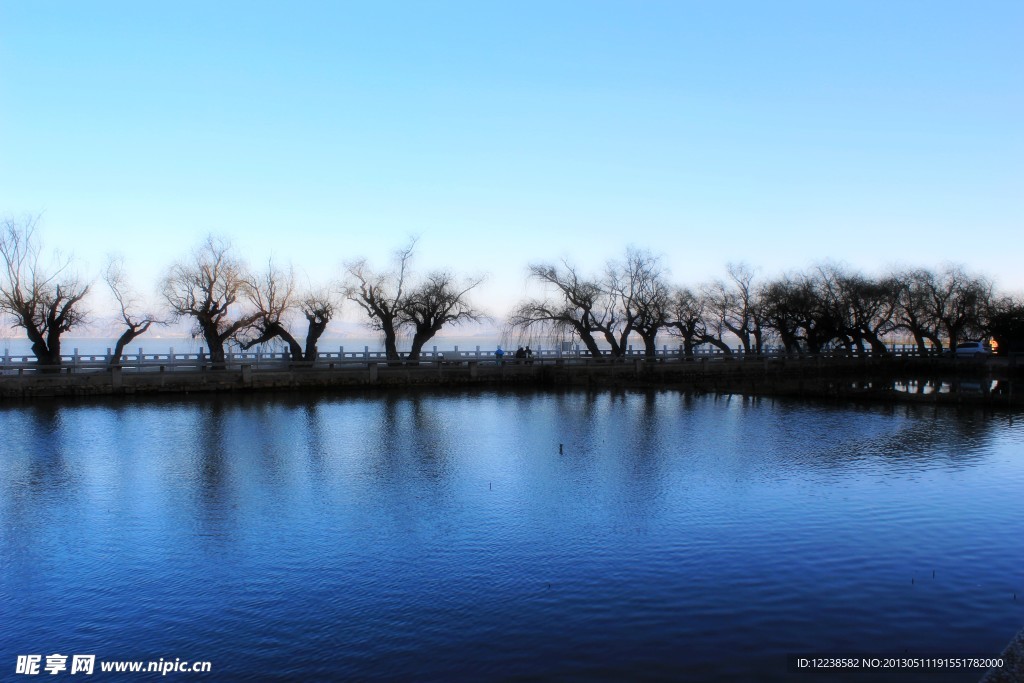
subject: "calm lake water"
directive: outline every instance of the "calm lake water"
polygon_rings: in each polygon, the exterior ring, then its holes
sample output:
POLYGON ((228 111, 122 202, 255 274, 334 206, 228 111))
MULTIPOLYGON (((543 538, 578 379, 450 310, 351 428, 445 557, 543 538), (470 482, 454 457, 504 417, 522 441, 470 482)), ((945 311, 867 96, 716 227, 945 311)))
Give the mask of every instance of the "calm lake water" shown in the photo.
MULTIPOLYGON (((175 680, 686 680, 813 681, 838 679, 788 670, 787 653, 997 655, 1024 621, 1024 417, 921 406, 869 407, 646 392, 465 392, 184 398, 171 401, 25 404, 0 408, 0 678, 13 678, 18 654, 95 654, 98 660, 209 660, 213 674, 172 674, 175 680)), ((982 672, 857 675, 848 680, 977 680, 982 672)))

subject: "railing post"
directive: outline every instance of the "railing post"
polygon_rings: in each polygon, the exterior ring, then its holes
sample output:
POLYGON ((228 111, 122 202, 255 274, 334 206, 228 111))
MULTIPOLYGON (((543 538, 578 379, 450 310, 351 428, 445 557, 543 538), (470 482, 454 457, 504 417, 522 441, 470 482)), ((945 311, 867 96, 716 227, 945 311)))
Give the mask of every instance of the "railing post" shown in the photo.
POLYGON ((140 371, 143 364, 143 349, 140 345, 140 347, 138 347, 138 360, 137 364, 140 371))

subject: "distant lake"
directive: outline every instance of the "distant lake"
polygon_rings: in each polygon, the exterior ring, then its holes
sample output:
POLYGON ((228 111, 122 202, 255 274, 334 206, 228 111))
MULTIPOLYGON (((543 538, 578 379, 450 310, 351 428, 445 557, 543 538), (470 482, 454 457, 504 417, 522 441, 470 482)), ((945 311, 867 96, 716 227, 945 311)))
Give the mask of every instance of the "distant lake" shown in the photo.
MULTIPOLYGON (((178 354, 195 353, 208 348, 202 338, 180 337, 162 337, 143 335, 132 341, 125 349, 125 353, 136 354, 141 347, 146 354, 166 354, 172 350, 178 354)), ((361 352, 367 349, 372 352, 385 350, 379 337, 362 336, 341 338, 322 338, 317 345, 321 352, 337 353, 342 348, 347 352, 361 352)), ((428 352, 436 345, 439 350, 446 351, 458 346, 460 350, 474 350, 478 346, 483 350, 494 351, 496 344, 503 343, 495 336, 440 337, 429 341, 425 348, 428 352)), ((72 355, 77 348, 80 355, 101 355, 113 350, 117 338, 84 337, 78 338, 70 337, 62 340, 61 349, 63 355, 72 355)), ((13 356, 32 355, 31 344, 26 338, 19 336, 0 338, 0 354, 6 352, 13 356)), ((286 349, 286 345, 276 341, 263 346, 261 350, 278 352, 286 349)), ((399 351, 409 351, 411 339, 399 339, 399 351)), ((546 348, 554 348, 554 341, 542 345, 546 348)), ((298 336, 300 343, 304 343, 304 334, 298 336)), ((678 344, 674 342, 670 345, 674 348, 678 344)), ((668 344, 672 340, 666 337, 668 344)))
MULTIPOLYGON (((480 352, 493 352, 499 344, 514 350, 518 345, 529 344, 535 349, 557 349, 562 340, 551 338, 503 338, 497 334, 459 336, 447 335, 430 339, 423 350, 430 352, 434 347, 443 352, 457 348, 462 351, 475 351, 479 346, 480 352)), ((140 348, 147 354, 166 354, 172 350, 177 354, 196 353, 208 348, 202 338, 143 335, 132 341, 125 349, 125 353, 136 354, 140 348)), ((382 338, 373 336, 351 336, 347 337, 324 337, 317 343, 320 353, 338 353, 342 348, 347 353, 368 351, 373 352, 384 351, 382 338)), ((66 356, 74 354, 77 348, 79 355, 102 355, 113 350, 117 338, 87 337, 69 337, 62 340, 61 351, 66 356)), ((0 355, 7 353, 13 356, 32 356, 31 344, 24 336, 8 336, 0 338, 0 355)), ((658 348, 679 349, 680 343, 678 338, 666 334, 658 337, 658 348)), ((286 350, 286 345, 276 340, 261 347, 253 347, 252 351, 280 352, 286 350)), ((400 352, 407 352, 411 345, 411 337, 399 337, 398 348, 400 352)), ((643 340, 631 338, 629 345, 638 350, 643 348, 643 340)), ((572 348, 584 346, 576 340, 571 342, 572 348)), ((597 342, 600 349, 610 348, 602 341, 597 342)), ((301 334, 296 337, 303 344, 305 336, 301 334)), ((229 345, 228 350, 239 350, 237 346, 229 345)))
MULTIPOLYGON (((178 674, 174 680, 539 680, 826 681, 835 677, 788 671, 786 655, 802 653, 997 655, 1024 622, 1024 416, 925 406, 858 406, 660 392, 451 392, 185 397, 175 400, 0 404, 0 674, 10 680, 19 654, 95 654, 98 660, 208 660, 212 674, 178 674)), ((977 681, 982 671, 854 676, 857 681, 977 681)))

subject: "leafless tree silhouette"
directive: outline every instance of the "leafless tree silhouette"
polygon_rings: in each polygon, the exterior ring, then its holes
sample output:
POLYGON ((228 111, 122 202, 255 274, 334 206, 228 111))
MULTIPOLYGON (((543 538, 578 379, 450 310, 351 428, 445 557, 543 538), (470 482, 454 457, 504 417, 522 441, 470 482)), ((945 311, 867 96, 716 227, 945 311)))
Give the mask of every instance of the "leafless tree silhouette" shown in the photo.
POLYGON ((250 284, 245 266, 234 254, 229 241, 209 235, 202 244, 193 250, 189 258, 179 261, 172 265, 162 283, 162 293, 172 313, 177 317, 192 317, 210 352, 210 360, 215 368, 224 368, 225 356, 224 344, 238 331, 252 324, 258 317, 258 313, 250 310, 239 315, 233 315, 240 299, 248 295, 250 284))
POLYGON ((57 254, 49 267, 41 261, 35 219, 20 221, 5 219, 0 228, 0 257, 3 269, 0 273, 0 309, 14 318, 14 326, 23 328, 31 343, 32 351, 39 366, 52 369, 61 364, 61 336, 85 321, 85 313, 82 302, 91 288, 72 271, 71 258, 57 254))

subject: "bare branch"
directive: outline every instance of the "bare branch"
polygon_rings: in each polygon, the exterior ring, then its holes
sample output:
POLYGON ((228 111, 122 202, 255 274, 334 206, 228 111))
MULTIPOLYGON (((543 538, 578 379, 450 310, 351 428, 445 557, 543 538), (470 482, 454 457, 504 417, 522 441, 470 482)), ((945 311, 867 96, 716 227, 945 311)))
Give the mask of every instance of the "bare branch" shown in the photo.
POLYGON ((82 302, 91 286, 83 282, 71 271, 72 259, 56 252, 51 264, 43 264, 40 257, 40 247, 36 234, 36 219, 27 219, 20 222, 5 218, 0 225, 0 258, 3 262, 3 269, 0 273, 0 310, 14 317, 14 326, 23 328, 32 344, 32 349, 39 365, 55 366, 60 364, 61 356, 60 347, 62 334, 86 322, 82 302))
POLYGON ((164 279, 162 287, 163 295, 175 317, 193 317, 210 350, 211 362, 223 367, 225 342, 237 332, 257 319, 258 313, 250 311, 233 319, 229 314, 234 304, 249 291, 250 283, 245 266, 234 254, 230 244, 226 239, 208 236, 200 246, 193 250, 190 258, 173 264, 164 279))

